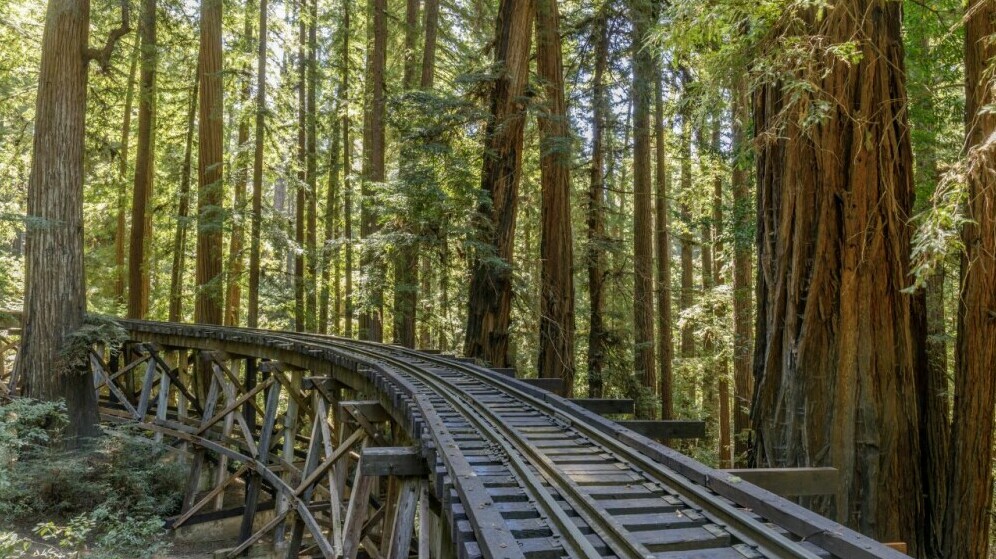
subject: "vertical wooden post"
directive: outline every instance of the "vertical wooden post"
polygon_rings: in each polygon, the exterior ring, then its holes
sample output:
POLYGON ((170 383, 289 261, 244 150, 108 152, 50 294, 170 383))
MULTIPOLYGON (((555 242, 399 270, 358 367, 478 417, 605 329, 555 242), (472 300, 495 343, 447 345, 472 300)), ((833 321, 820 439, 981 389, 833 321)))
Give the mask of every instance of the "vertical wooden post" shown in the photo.
MULTIPOLYGON (((268 390, 256 459, 259 464, 266 464, 269 457, 269 450, 275 424, 281 386, 280 382, 273 382, 268 390)), ((258 499, 262 481, 261 476, 255 472, 251 476, 246 492, 246 499, 243 517, 240 528, 238 544, 243 544, 252 534, 252 527, 258 504, 258 499)))
MULTIPOLYGON (((283 459, 289 463, 294 463, 294 445, 298 428, 298 421, 299 407, 297 403, 297 399, 290 395, 287 401, 287 406, 284 423, 284 434, 282 454, 283 459)), ((285 514, 290 510, 290 496, 281 491, 278 495, 276 511, 278 516, 285 514)), ((286 524, 282 522, 276 528, 274 532, 274 546, 278 548, 285 544, 286 524)), ((293 373, 290 380, 289 392, 300 393, 301 379, 301 373, 293 373)), ((283 474, 284 481, 291 485, 291 471, 283 474)))
MULTIPOLYGON (((184 512, 192 506, 198 490, 201 471, 205 456, 205 451, 202 447, 195 451, 194 458, 192 462, 182 508, 184 512)), ((205 400, 203 414, 201 420, 202 425, 207 423, 213 414, 219 394, 219 386, 217 380, 212 377, 209 387, 207 396, 205 400)))
MULTIPOLYGON (((353 485, 345 519, 343 531, 343 558, 348 559, 356 559, 360 541, 361 532, 367 516, 369 497, 374 477, 362 475, 362 450, 355 474, 353 485)), ((370 439, 366 437, 362 445, 364 449, 369 443, 370 439)))
POLYGON ((419 514, 418 559, 429 559, 430 555, 430 533, 429 529, 431 512, 429 508, 428 482, 425 478, 420 481, 419 510, 419 514))
POLYGON ((394 514, 390 524, 391 528, 385 536, 387 543, 386 559, 407 559, 410 549, 411 537, 414 529, 415 513, 419 498, 420 478, 413 476, 409 476, 402 478, 398 478, 397 500, 394 509, 394 514))

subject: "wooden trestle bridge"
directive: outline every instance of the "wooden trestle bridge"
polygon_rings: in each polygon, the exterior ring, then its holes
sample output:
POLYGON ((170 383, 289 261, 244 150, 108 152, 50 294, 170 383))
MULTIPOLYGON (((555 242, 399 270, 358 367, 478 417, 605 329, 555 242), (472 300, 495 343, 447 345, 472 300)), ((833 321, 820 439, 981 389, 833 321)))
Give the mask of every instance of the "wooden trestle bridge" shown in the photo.
MULTIPOLYGON (((103 348, 92 349, 91 364, 105 422, 134 424, 185 453, 191 468, 181 514, 169 521, 173 529, 225 519, 240 526, 220 557, 245 555, 332 557, 502 559, 608 558, 709 559, 786 558, 897 559, 906 556, 744 480, 742 476, 709 468, 646 436, 669 438, 696 435, 701 423, 615 422, 598 414, 632 412, 632 401, 567 400, 548 391, 550 380, 530 383, 449 355, 319 335, 121 319, 130 341, 113 357, 103 348), (193 367, 200 367, 202 387, 193 386, 193 367)), ((17 378, 4 381, 13 390, 17 378)))

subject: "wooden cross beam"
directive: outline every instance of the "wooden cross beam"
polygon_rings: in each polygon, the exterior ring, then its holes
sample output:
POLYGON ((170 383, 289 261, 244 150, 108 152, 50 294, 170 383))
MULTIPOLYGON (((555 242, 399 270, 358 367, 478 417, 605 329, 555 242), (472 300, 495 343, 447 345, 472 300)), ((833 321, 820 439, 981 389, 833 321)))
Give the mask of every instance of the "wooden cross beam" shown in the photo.
POLYGON ((839 485, 839 473, 836 468, 828 467, 768 468, 744 469, 732 469, 722 470, 733 479, 739 478, 783 497, 817 496, 835 494, 839 485))
POLYGON ((628 420, 616 422, 620 425, 644 436, 655 439, 682 439, 701 438, 705 437, 705 422, 701 421, 673 420, 628 420))
POLYGON ((608 399, 584 398, 582 399, 570 399, 571 402, 591 412, 604 415, 609 414, 631 414, 635 413, 635 404, 633 399, 608 399))
POLYGON ((424 476, 428 474, 428 470, 422 457, 416 447, 367 447, 362 450, 361 454, 362 474, 369 476, 386 476, 390 475, 402 477, 413 476, 424 476))
POLYGON ((563 379, 559 378, 525 378, 520 380, 532 386, 557 394, 561 394, 563 390, 563 379))

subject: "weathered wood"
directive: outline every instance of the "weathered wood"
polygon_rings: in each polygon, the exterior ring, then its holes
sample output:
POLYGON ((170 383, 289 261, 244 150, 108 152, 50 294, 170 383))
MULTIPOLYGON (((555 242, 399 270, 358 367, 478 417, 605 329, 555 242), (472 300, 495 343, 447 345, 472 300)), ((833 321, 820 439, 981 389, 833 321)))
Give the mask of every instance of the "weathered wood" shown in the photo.
POLYGON ((369 423, 379 423, 389 421, 390 417, 379 402, 374 400, 366 401, 350 400, 352 401, 343 401, 339 402, 339 407, 351 416, 356 417, 361 414, 369 423))
POLYGON ((563 379, 557 378, 526 378, 524 379, 519 379, 523 382, 532 386, 558 394, 562 393, 563 387, 563 379))
POLYGON ((422 457, 416 447, 369 447, 363 449, 361 453, 362 475, 373 476, 427 476, 428 470, 422 457))
POLYGON ((230 475, 221 483, 216 485, 212 490, 189 509, 171 522, 169 528, 175 529, 181 526, 201 509, 219 495, 221 495, 228 486, 244 474, 248 470, 247 466, 243 463, 234 473, 230 475))
MULTIPOLYGON (((194 454, 194 458, 192 462, 190 470, 182 508, 181 510, 185 511, 189 509, 192 504, 197 492, 200 476, 201 469, 205 458, 205 451, 203 447, 198 446, 194 454)), ((219 396, 219 387, 216 379, 212 376, 205 404, 205 418, 209 417, 213 412, 219 396)))
MULTIPOLYGON (((322 451, 321 442, 321 424, 325 419, 316 415, 312 427, 310 438, 310 444, 302 473, 306 478, 313 473, 319 462, 319 456, 322 451)), ((291 559, 298 557, 305 524, 298 518, 294 523, 288 544, 286 558, 291 559)), ((304 502, 310 502, 314 490, 311 483, 304 485, 301 497, 304 502)), ((316 399, 321 397, 316 395, 316 399)))
POLYGON ((788 497, 831 495, 836 492, 839 482, 839 473, 837 469, 830 467, 803 468, 776 468, 732 469, 722 470, 734 481, 738 478, 751 483, 778 495, 788 497))
POLYGON ((517 376, 517 369, 510 367, 498 367, 490 369, 495 372, 509 377, 514 378, 517 376))
MULTIPOLYGON (((281 388, 281 383, 273 382, 268 389, 263 422, 261 429, 257 455, 256 460, 262 464, 266 463, 269 455, 269 451, 275 423, 281 388)), ((255 473, 251 476, 246 492, 246 503, 238 540, 240 544, 245 544, 249 539, 252 533, 252 527, 258 503, 259 492, 261 488, 262 479, 260 473, 255 473)))
POLYGON ((628 420, 616 422, 621 426, 647 437, 658 439, 676 439, 701 438, 705 437, 705 422, 701 421, 673 420, 628 420))
MULTIPOLYGON (((362 528, 366 520, 371 485, 374 478, 362 475, 362 465, 363 459, 361 454, 352 487, 352 492, 348 506, 343 529, 343 557, 347 559, 356 559, 359 546, 362 528)), ((366 439, 363 446, 368 444, 366 439)))
POLYGON ((429 502, 428 481, 424 479, 420 482, 419 511, 418 559, 429 559, 430 555, 430 522, 429 518, 432 513, 429 508, 429 502))
POLYGON ((414 527, 416 506, 419 500, 420 477, 402 477, 399 489, 390 534, 390 539, 388 543, 386 559, 407 559, 410 549, 411 539, 414 527))
POLYGON ((600 414, 633 414, 635 411, 635 405, 634 400, 626 399, 580 398, 582 399, 570 399, 571 402, 582 407, 589 411, 600 414))

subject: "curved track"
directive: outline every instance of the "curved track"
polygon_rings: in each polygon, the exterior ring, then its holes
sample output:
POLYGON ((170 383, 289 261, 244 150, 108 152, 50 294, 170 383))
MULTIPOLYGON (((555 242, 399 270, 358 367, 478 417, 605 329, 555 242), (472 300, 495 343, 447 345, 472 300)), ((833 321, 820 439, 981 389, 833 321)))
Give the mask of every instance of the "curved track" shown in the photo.
MULTIPOLYGON (((132 340, 165 348, 223 351, 227 354, 279 360, 377 398, 387 412, 416 444, 430 471, 428 487, 448 521, 456 554, 460 558, 603 558, 718 559, 779 558, 899 559, 904 555, 748 483, 708 467, 557 396, 491 370, 453 358, 386 345, 312 334, 123 320, 132 340)), ((274 420, 264 414, 263 427, 240 442, 231 438, 231 419, 222 434, 205 438, 214 424, 206 420, 199 431, 162 415, 141 421, 150 428, 225 456, 257 474, 263 485, 292 498, 287 501, 314 541, 310 548, 325 557, 342 556, 342 535, 329 537, 305 496, 320 490, 341 501, 331 480, 326 490, 312 483, 362 438, 359 431, 333 451, 327 447, 323 463, 309 457, 300 468, 292 458, 267 456, 266 425, 274 420), (298 470, 298 486, 274 471, 298 470)), ((270 379, 269 384, 227 395, 225 411, 252 403, 278 383, 270 379)), ((331 523, 344 522, 342 530, 348 533, 348 516, 332 506, 331 523)), ((321 433, 321 414, 315 413, 310 448, 321 433)), ((219 417, 224 413, 210 408, 201 415, 219 417)), ((126 415, 108 409, 105 416, 120 419, 126 415)), ((146 409, 131 414, 144 417, 150 412, 146 393, 146 409)), ((236 417, 243 432, 255 428, 236 417)))

